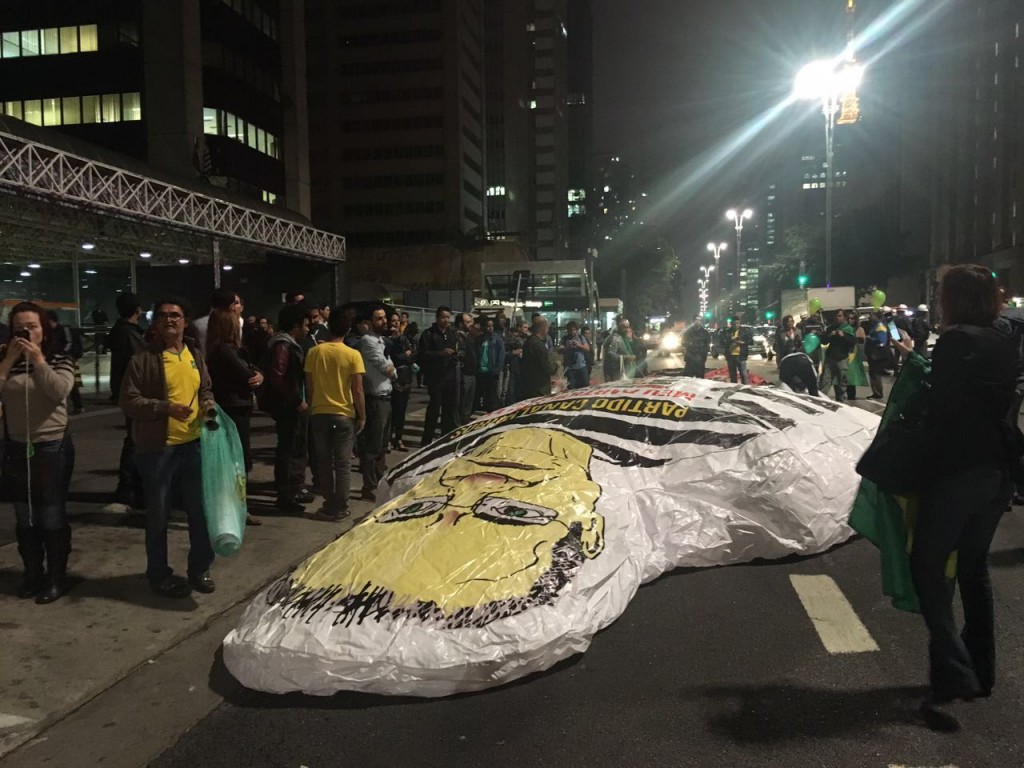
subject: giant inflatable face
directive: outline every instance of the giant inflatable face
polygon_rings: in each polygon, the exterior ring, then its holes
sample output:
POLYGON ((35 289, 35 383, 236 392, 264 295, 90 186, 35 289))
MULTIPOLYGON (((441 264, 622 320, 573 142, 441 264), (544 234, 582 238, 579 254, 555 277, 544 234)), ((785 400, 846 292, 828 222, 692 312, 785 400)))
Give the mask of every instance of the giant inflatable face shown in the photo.
POLYGON ((347 534, 310 559, 296 573, 290 587, 297 592, 296 603, 329 600, 346 620, 381 611, 450 628, 484 625, 497 616, 506 615, 552 599, 585 559, 597 556, 603 547, 603 518, 593 510, 601 489, 589 476, 590 448, 570 435, 552 430, 525 428, 500 433, 427 475, 408 491, 393 498, 347 534))
POLYGON ((587 648, 593 634, 621 615, 639 585, 674 567, 715 565, 823 551, 851 535, 845 522, 859 481, 853 467, 872 437, 878 418, 857 409, 759 387, 668 377, 571 391, 496 411, 411 456, 388 474, 377 496, 388 499, 364 520, 259 594, 224 643, 224 661, 244 685, 266 691, 329 694, 341 689, 433 696, 484 688, 538 671, 587 648))

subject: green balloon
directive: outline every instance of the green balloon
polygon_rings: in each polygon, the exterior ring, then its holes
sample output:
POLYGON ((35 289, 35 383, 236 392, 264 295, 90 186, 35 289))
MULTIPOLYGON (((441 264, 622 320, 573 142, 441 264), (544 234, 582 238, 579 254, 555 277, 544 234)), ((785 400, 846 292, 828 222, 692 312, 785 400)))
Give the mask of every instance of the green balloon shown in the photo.
POLYGON ((886 293, 880 290, 875 290, 872 295, 872 305, 873 309, 877 310, 881 308, 884 304, 886 299, 886 293))
POLYGON ((815 333, 810 333, 804 337, 802 342, 804 351, 807 355, 812 355, 816 349, 820 346, 820 339, 815 333))
POLYGON ((811 299, 808 304, 808 310, 810 314, 814 314, 821 310, 822 304, 820 299, 815 297, 811 299))

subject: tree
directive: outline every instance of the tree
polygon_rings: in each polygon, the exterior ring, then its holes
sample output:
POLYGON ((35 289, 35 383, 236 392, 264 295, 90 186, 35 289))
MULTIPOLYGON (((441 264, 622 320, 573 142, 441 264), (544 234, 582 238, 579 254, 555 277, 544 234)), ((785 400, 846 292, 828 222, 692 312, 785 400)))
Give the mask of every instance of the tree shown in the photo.
POLYGON ((666 239, 659 237, 641 245, 627 266, 626 294, 623 298, 627 314, 638 318, 669 313, 679 316, 680 312, 680 294, 686 287, 680 279, 677 255, 666 239))

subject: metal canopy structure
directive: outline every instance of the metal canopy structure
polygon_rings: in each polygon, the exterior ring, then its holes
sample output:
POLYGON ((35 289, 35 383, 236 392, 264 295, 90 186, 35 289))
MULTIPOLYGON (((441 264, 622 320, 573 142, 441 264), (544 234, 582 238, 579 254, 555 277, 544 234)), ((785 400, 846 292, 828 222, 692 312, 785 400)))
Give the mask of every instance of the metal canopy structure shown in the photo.
POLYGON ((269 250, 301 258, 336 263, 345 261, 345 238, 309 226, 103 162, 0 129, 0 192, 5 193, 0 200, 0 248, 5 259, 67 261, 85 239, 104 245, 93 253, 106 258, 132 258, 142 249, 152 252, 154 263, 187 256, 195 263, 212 263, 221 257, 241 261, 259 261, 269 250))

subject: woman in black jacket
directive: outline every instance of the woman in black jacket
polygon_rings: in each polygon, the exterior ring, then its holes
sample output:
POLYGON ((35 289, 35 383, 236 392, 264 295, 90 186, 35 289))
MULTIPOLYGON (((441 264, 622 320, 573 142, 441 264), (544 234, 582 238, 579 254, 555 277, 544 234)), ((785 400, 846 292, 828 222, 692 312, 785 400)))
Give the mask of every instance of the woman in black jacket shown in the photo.
MULTIPOLYGON (((988 550, 1001 517, 1012 497, 1011 467, 1019 458, 1015 425, 1010 422, 1010 410, 1020 358, 1008 324, 998 318, 1001 302, 998 286, 987 266, 959 265, 948 270, 941 283, 940 298, 945 329, 934 349, 924 427, 929 436, 929 478, 921 497, 910 557, 911 572, 929 634, 930 692, 920 709, 927 725, 934 730, 954 731, 960 726, 948 707, 952 702, 990 695, 995 679, 994 610, 988 566, 988 550), (966 626, 958 633, 952 607, 953 587, 946 577, 947 562, 954 551, 966 626)), ((904 358, 911 353, 911 345, 894 341, 904 358)))
MULTIPOLYGON (((253 408, 253 391, 263 383, 263 376, 250 362, 247 350, 241 346, 241 331, 237 316, 228 310, 215 309, 211 312, 207 331, 206 348, 207 365, 212 382, 212 388, 215 400, 236 425, 243 451, 246 473, 252 469, 250 445, 251 429, 250 425, 253 408)), ((260 521, 251 514, 247 514, 246 525, 261 525, 260 521)))

